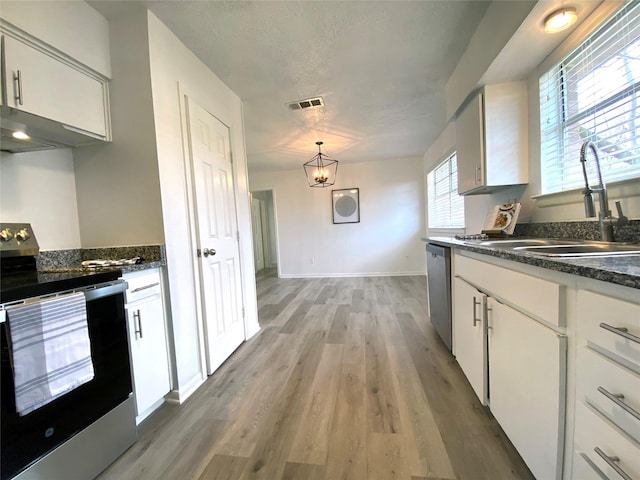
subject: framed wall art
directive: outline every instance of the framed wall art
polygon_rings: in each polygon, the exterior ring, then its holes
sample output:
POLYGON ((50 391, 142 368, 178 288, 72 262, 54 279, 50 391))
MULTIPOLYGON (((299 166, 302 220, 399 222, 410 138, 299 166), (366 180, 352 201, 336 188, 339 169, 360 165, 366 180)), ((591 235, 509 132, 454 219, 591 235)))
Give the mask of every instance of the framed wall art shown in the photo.
POLYGON ((359 194, 359 188, 350 188, 348 189, 332 190, 332 201, 333 223, 335 224, 354 223, 360 223, 360 217, 359 194))

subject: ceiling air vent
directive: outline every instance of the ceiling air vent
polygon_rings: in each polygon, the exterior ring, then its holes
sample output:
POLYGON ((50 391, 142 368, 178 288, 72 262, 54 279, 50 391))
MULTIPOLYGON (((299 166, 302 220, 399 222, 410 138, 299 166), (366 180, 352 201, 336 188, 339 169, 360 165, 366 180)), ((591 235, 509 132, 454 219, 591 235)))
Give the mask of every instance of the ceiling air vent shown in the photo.
POLYGON ((319 107, 324 106, 324 103, 322 97, 314 97, 316 98, 311 98, 292 102, 288 104, 289 110, 298 110, 315 107, 319 107))

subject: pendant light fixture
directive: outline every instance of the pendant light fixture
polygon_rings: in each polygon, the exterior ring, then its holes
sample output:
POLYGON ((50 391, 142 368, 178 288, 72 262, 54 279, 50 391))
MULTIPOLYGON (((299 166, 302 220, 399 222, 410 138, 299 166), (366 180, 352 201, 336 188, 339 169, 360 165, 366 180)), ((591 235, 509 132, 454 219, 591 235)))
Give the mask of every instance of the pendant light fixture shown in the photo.
POLYGON ((320 187, 322 188, 334 185, 338 166, 338 161, 322 154, 321 149, 322 141, 317 141, 315 145, 318 145, 318 153, 311 159, 303 165, 308 182, 310 187, 320 187))

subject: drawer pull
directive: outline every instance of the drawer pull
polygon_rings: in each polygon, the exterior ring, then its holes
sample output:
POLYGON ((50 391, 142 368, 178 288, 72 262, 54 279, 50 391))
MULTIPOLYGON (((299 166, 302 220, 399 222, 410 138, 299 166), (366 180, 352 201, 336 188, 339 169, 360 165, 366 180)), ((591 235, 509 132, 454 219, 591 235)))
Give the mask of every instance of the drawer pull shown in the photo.
POLYGON ((599 448, 595 446, 594 450, 617 474, 625 480, 634 480, 616 463, 620 461, 619 457, 615 456, 609 456, 605 453, 599 448))
POLYGON ((133 315, 134 321, 134 336, 139 334, 139 338, 142 339, 143 337, 142 327, 141 316, 140 310, 136 310, 133 315), (136 319, 137 321, 138 326, 136 328, 136 319))
POLYGON ((621 336, 636 343, 640 343, 640 337, 639 337, 628 332, 628 329, 625 327, 614 327, 605 323, 600 323, 600 327, 611 332, 621 336))
POLYGON ((477 324, 477 323, 481 321, 481 319, 476 317, 476 306, 480 306, 480 302, 476 300, 476 298, 474 295, 473 300, 473 324, 474 328, 477 324))
POLYGON ((131 291, 131 293, 135 293, 148 289, 153 288, 159 285, 159 283, 157 282, 152 284, 151 284, 141 287, 135 288, 135 289, 131 291))
POLYGON ((619 394, 613 394, 607 391, 604 387, 600 386, 596 389, 614 403, 618 406, 623 409, 628 413, 635 417, 638 420, 640 420, 640 413, 630 406, 623 401, 625 395, 619 394))

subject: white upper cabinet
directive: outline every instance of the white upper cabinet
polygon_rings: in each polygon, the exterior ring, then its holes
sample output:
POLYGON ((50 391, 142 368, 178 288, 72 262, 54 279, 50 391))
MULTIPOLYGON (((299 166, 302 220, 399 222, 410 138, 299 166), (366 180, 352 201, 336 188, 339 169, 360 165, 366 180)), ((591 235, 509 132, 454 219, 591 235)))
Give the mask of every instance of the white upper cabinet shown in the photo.
POLYGON ((5 2, 0 13, 0 33, 2 37, 2 109, 3 129, 24 130, 33 138, 30 142, 5 144, 3 150, 15 152, 59 146, 71 147, 111 140, 108 84, 111 74, 109 40, 109 22, 86 2, 5 2))
POLYGON ((108 137, 106 102, 107 97, 105 83, 42 51, 5 34, 4 39, 4 61, 6 93, 6 105, 21 111, 59 122, 64 125, 104 139, 108 137))
POLYGON ((10 26, 11 30, 19 34, 32 36, 55 50, 64 54, 106 78, 111 78, 111 66, 109 32, 109 21, 85 1, 3 1, 0 11, 0 17, 5 26, 10 26))
POLYGON ((502 187, 528 183, 528 133, 527 88, 525 82, 510 82, 486 86, 470 100, 456 118, 456 145, 458 168, 458 193, 462 195, 469 194, 483 194, 492 192, 502 187))

